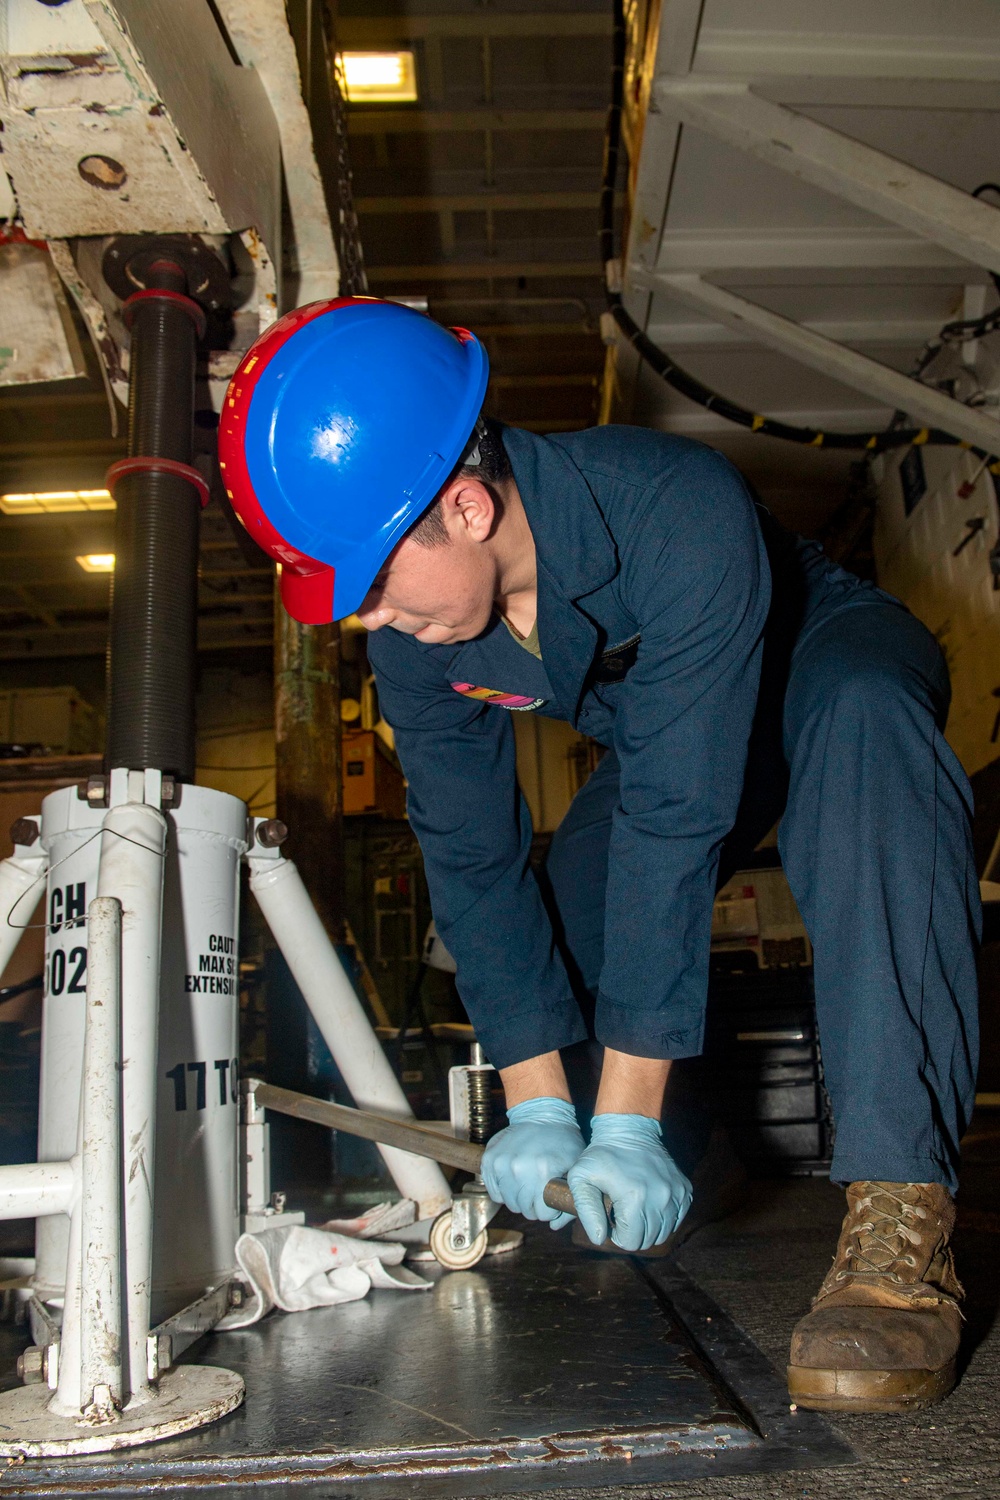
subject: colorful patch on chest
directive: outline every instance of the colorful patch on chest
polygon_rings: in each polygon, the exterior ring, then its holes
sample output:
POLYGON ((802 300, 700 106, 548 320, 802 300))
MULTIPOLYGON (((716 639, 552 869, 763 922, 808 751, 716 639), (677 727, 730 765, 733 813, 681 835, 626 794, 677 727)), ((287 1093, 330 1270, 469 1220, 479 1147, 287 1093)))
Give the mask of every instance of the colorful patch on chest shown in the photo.
POLYGON ((452 682, 451 685, 454 690, 464 696, 495 706, 503 707, 509 710, 522 711, 536 709, 544 705, 545 699, 510 693, 501 690, 478 686, 464 682, 452 682))

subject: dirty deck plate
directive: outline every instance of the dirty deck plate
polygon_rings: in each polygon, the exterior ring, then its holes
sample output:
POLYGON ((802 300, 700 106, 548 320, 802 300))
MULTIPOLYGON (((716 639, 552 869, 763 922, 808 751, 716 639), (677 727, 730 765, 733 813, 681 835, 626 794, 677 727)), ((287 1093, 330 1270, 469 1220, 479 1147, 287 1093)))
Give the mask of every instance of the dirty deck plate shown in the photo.
POLYGON ((172 1493, 223 1491, 229 1500, 270 1500, 294 1487, 337 1500, 398 1500, 400 1495, 486 1496, 552 1489, 665 1483, 699 1475, 826 1466, 853 1462, 849 1446, 815 1413, 790 1411, 785 1384, 740 1330, 671 1262, 605 1257, 572 1249, 567 1235, 536 1229, 521 1250, 466 1272, 438 1273, 431 1293, 374 1292, 364 1302, 293 1315, 276 1314, 249 1331, 209 1337, 196 1352, 202 1362, 227 1366, 245 1378, 248 1396, 242 1408, 201 1433, 106 1458, 25 1462, 0 1474, 0 1495, 139 1494, 158 1486, 172 1493))

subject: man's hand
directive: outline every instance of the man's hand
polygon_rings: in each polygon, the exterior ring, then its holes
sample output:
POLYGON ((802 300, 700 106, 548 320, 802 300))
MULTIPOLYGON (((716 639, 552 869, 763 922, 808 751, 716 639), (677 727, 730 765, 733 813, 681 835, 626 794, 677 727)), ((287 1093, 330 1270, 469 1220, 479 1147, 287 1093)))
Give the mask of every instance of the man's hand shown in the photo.
POLYGON ((571 1220, 571 1215, 559 1213, 543 1202, 543 1190, 550 1179, 563 1177, 584 1151, 584 1142, 573 1107, 566 1099, 540 1096, 508 1107, 509 1125, 490 1140, 484 1153, 481 1170, 484 1183, 491 1199, 528 1218, 549 1222, 552 1229, 559 1229, 571 1220))
POLYGON ((691 1204, 692 1186, 662 1145, 659 1122, 642 1115, 604 1113, 593 1118, 591 1142, 566 1174, 581 1224, 593 1244, 602 1244, 608 1235, 608 1222, 602 1195, 607 1194, 614 1207, 613 1241, 623 1249, 636 1252, 662 1244, 682 1221, 691 1204))

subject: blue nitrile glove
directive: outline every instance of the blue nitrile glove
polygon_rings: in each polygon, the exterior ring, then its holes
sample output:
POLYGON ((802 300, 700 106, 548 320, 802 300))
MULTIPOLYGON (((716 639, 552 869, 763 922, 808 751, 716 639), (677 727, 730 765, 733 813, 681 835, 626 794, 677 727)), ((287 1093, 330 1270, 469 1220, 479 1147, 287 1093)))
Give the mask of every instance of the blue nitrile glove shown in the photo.
POLYGON ((483 1156, 481 1172, 489 1197, 525 1217, 549 1222, 552 1229, 561 1229, 573 1216, 550 1208, 543 1200, 543 1188, 552 1178, 563 1178, 585 1148, 573 1106, 567 1101, 552 1097, 540 1097, 510 1107, 507 1112, 509 1124, 488 1142, 483 1156))
POLYGON ((608 1113, 593 1117, 591 1142, 566 1175, 582 1226, 593 1244, 603 1244, 609 1230, 603 1195, 612 1200, 614 1211, 613 1242, 627 1251, 641 1251, 663 1243, 682 1221, 691 1205, 692 1186, 662 1145, 660 1123, 643 1115, 608 1113))

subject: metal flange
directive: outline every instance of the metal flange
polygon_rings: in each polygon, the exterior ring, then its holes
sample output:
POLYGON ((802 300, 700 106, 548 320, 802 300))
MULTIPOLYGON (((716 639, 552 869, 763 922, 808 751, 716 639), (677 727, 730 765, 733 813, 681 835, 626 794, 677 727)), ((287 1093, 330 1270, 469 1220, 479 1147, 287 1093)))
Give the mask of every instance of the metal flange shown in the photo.
POLYGON ((110 289, 123 300, 149 287, 152 268, 166 257, 177 264, 184 270, 189 295, 206 309, 215 312, 230 308, 233 302, 229 269, 217 251, 196 235, 165 234, 161 235, 118 235, 109 242, 103 256, 102 272, 110 289))
POLYGON ((184 1365, 169 1370, 159 1380, 155 1399, 120 1412, 116 1420, 92 1426, 86 1419, 57 1416, 47 1409, 53 1394, 45 1384, 33 1384, 0 1393, 0 1457, 17 1459, 61 1457, 109 1452, 174 1437, 220 1419, 240 1405, 245 1397, 244 1381, 235 1372, 214 1366, 184 1365))

